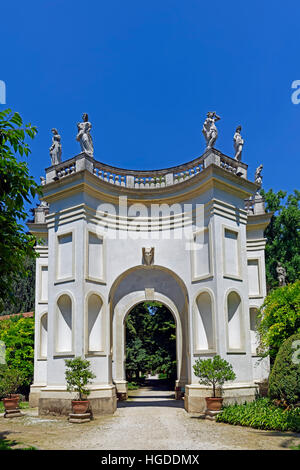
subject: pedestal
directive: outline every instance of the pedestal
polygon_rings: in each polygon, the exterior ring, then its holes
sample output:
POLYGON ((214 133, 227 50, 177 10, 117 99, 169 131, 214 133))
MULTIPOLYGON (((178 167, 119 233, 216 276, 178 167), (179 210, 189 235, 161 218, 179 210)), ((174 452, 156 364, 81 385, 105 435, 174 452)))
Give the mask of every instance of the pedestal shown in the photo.
POLYGON ((5 410, 4 417, 5 418, 11 418, 23 416, 23 415, 20 410, 21 409, 15 409, 13 410, 5 410))
POLYGON ((216 411, 206 410, 205 413, 205 419, 214 420, 216 419, 216 416, 222 411, 216 411))
POLYGON ((91 413, 87 413, 79 414, 70 413, 69 416, 69 422, 74 423, 83 423, 91 421, 91 413))

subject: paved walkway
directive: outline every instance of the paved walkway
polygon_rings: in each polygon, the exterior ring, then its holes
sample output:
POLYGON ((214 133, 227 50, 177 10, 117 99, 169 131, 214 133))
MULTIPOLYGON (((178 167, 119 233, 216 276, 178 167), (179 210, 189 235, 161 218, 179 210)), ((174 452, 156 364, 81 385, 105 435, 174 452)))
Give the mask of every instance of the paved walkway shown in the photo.
POLYGON ((132 391, 128 401, 119 403, 117 411, 113 416, 97 418, 92 422, 78 425, 69 423, 65 417, 47 417, 42 419, 38 417, 36 411, 29 410, 26 417, 9 420, 0 418, 0 434, 4 431, 7 439, 12 439, 36 446, 41 449, 64 449, 125 450, 185 450, 226 449, 287 449, 293 445, 300 444, 300 434, 269 431, 264 431, 212 422, 186 413, 183 407, 183 401, 174 400, 174 393, 169 391, 162 387, 157 388, 157 381, 153 381, 138 391, 132 391))

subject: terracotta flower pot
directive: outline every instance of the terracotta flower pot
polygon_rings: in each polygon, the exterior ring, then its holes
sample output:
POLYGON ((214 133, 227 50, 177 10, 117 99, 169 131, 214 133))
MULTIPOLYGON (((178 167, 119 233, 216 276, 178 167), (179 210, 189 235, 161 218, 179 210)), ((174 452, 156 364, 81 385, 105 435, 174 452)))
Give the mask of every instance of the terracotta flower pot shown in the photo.
POLYGON ((72 409, 74 414, 82 414, 87 413, 87 411, 89 407, 89 400, 73 400, 72 403, 72 409))
POLYGON ((212 411, 220 411, 222 406, 223 398, 218 397, 212 398, 214 397, 206 397, 205 400, 206 400, 207 410, 212 411))
POLYGON ((4 406, 5 410, 13 410, 18 408, 19 402, 19 397, 15 397, 13 398, 4 398, 3 401, 4 406))

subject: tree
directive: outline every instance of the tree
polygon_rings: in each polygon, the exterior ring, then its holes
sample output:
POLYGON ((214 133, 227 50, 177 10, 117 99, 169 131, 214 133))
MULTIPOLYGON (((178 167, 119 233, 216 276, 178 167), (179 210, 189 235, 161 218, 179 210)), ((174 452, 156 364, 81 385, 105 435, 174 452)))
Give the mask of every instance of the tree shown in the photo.
POLYGON ((270 355, 271 361, 274 361, 280 347, 286 339, 292 335, 300 332, 300 279, 294 283, 278 288, 272 290, 266 297, 263 304, 260 309, 258 316, 258 330, 261 342, 261 355, 264 356, 270 355))
POLYGON ((90 371, 90 362, 79 357, 75 357, 74 359, 65 360, 66 367, 65 376, 67 384, 67 390, 71 392, 76 392, 80 401, 84 399, 84 397, 90 394, 90 390, 86 386, 91 383, 91 379, 97 377, 90 371))
POLYGON ((198 359, 193 366, 195 375, 199 378, 199 383, 202 384, 212 386, 213 392, 213 398, 217 397, 216 396, 216 390, 217 386, 221 389, 225 382, 233 380, 237 377, 233 370, 232 365, 227 362, 226 360, 222 359, 219 355, 215 355, 213 359, 203 359, 205 360, 198 359))
POLYGON ((128 380, 131 380, 133 373, 138 377, 140 372, 152 371, 156 373, 164 372, 170 378, 176 376, 176 326, 172 315, 166 307, 157 302, 145 302, 134 307, 128 316, 126 322, 126 372, 128 380))
POLYGON ((300 199, 300 191, 296 190, 286 198, 287 192, 281 191, 275 193, 272 189, 267 192, 261 190, 261 195, 265 198, 266 204, 266 210, 274 213, 268 226, 265 231, 265 236, 267 239, 265 254, 266 260, 266 270, 267 286, 268 290, 278 286, 278 282, 276 270, 277 262, 281 262, 285 268, 287 273, 287 281, 292 283, 299 279, 300 267, 300 209, 299 205, 300 199))
POLYGON ((0 311, 0 316, 3 315, 15 313, 22 313, 27 312, 34 311, 35 299, 35 276, 36 266, 35 259, 27 257, 24 262, 25 268, 28 274, 27 276, 20 275, 16 275, 16 277, 12 283, 12 289, 14 293, 14 298, 13 302, 10 298, 3 300, 3 309, 1 313, 0 311))
POLYGON ((28 268, 25 262, 27 258, 35 258, 35 237, 25 232, 22 222, 28 217, 24 207, 25 201, 31 203, 31 198, 40 193, 39 187, 29 173, 27 162, 21 159, 28 156, 30 152, 29 146, 25 141, 26 137, 33 139, 38 129, 30 124, 23 125, 22 117, 17 113, 12 113, 9 109, 0 113, 0 231, 1 235, 0 242, 0 310, 3 310, 3 304, 6 299, 14 300, 13 282, 19 276, 28 276, 28 268))
POLYGON ((0 341, 4 342, 6 351, 5 358, 7 366, 15 370, 17 370, 24 375, 24 384, 25 388, 24 391, 27 392, 30 384, 32 383, 33 375, 34 347, 34 318, 30 317, 24 317, 14 317, 0 321, 0 341))

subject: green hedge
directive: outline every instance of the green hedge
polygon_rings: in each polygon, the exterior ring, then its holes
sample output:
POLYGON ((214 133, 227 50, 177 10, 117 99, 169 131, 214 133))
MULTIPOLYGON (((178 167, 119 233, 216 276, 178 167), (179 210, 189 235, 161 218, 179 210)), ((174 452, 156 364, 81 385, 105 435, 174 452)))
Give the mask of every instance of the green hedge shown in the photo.
POLYGON ((300 342, 300 333, 293 335, 284 342, 281 346, 278 353, 269 378, 269 395, 271 399, 278 399, 287 404, 294 404, 300 401, 300 371, 299 354, 298 350, 300 342))
POLYGON ((216 421, 230 424, 250 427, 258 429, 270 430, 287 431, 300 432, 300 407, 289 409, 284 409, 276 406, 267 398, 259 398, 256 400, 249 403, 229 405, 224 407, 221 413, 216 417, 216 421))

